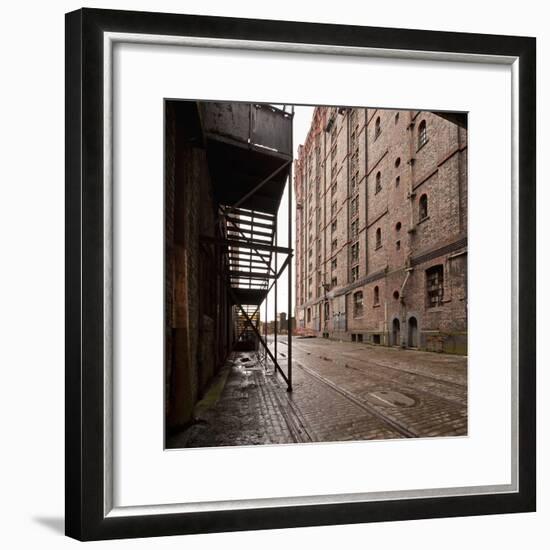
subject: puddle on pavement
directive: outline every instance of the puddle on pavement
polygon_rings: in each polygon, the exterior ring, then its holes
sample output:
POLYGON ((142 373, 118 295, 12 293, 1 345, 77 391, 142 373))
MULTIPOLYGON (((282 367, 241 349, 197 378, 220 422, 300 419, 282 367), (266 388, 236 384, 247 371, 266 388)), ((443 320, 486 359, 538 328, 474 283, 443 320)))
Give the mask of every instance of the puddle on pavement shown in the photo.
POLYGON ((261 366, 257 356, 240 355, 233 364, 237 366, 239 370, 246 369, 252 369, 257 368, 261 366))
POLYGON ((383 404, 387 406, 396 407, 411 407, 415 405, 416 401, 412 398, 402 393, 395 391, 378 391, 368 394, 372 397, 383 404))

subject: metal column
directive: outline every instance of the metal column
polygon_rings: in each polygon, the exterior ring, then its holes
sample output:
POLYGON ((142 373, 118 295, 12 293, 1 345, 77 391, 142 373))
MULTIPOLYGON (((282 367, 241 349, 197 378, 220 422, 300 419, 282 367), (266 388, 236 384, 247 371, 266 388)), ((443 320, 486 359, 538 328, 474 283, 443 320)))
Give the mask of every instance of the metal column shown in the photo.
MULTIPOLYGON (((266 345, 268 341, 268 297, 266 293, 265 306, 265 317, 264 330, 264 334, 266 345)), ((265 347, 264 356, 266 367, 267 365, 267 347, 265 347)))
MULTIPOLYGON (((277 279, 275 279, 274 292, 274 355, 276 358, 278 357, 277 352, 277 334, 278 330, 277 311, 277 279)), ((278 263, 278 256, 276 252, 274 254, 274 265, 275 273, 277 273, 278 263)), ((275 222, 274 243, 277 247, 277 222, 275 222)), ((274 371, 276 374, 276 369, 274 371)))
MULTIPOLYGON (((292 223, 292 206, 293 176, 293 165, 291 162, 289 166, 288 183, 289 192, 288 197, 288 248, 290 249, 288 267, 288 307, 287 324, 288 362, 287 376, 288 380, 287 385, 287 391, 292 392, 292 281, 292 223)), ((293 155, 293 136, 291 133, 291 150, 293 155)), ((294 107, 291 108, 292 119, 294 115, 294 107)))

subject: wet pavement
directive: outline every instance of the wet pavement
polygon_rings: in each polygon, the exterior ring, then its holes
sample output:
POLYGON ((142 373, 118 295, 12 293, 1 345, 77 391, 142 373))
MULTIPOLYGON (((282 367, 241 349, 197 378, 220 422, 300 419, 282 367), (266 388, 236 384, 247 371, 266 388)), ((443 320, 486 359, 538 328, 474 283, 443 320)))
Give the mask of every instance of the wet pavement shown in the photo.
MULTIPOLYGON (((233 353, 214 385, 219 394, 205 398, 208 405, 200 404, 195 411, 196 422, 185 431, 170 438, 168 448, 319 442, 414 437, 467 436, 467 357, 312 338, 308 339, 293 338, 293 391, 289 394, 281 374, 274 374, 271 360, 265 360, 264 353, 233 353)), ((287 346, 285 337, 279 337, 277 356, 283 372, 287 370, 287 346)))
POLYGON ((286 392, 276 382, 272 366, 266 367, 263 357, 255 353, 242 352, 232 354, 225 368, 230 372, 220 374, 227 377, 224 388, 219 398, 213 406, 195 415, 197 421, 184 432, 174 436, 168 441, 168 447, 174 448, 187 447, 199 447, 293 443, 299 441, 299 434, 293 434, 290 423, 285 418, 280 402, 281 397, 286 392))

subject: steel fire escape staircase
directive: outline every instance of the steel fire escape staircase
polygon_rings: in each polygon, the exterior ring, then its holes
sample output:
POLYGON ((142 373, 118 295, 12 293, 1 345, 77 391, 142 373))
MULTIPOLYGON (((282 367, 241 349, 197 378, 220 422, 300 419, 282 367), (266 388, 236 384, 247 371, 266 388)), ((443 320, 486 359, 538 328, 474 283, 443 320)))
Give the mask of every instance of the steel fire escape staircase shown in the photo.
MULTIPOLYGON (((229 296, 234 307, 234 345, 239 346, 251 342, 261 345, 287 384, 288 391, 292 390, 291 351, 291 333, 288 337, 288 368, 285 374, 275 356, 269 348, 260 328, 260 307, 274 287, 276 296, 278 280, 284 270, 288 270, 289 319, 291 315, 292 280, 291 271, 292 247, 277 247, 277 214, 285 186, 291 188, 292 172, 292 131, 293 111, 264 104, 199 102, 199 111, 215 201, 218 206, 218 222, 223 239, 203 236, 203 239, 216 245, 224 255, 224 276, 229 296), (282 265, 277 267, 278 254, 284 254, 282 265)), ((288 233, 291 236, 292 198, 289 192, 288 233)), ((275 318, 277 318, 277 299, 275 298, 275 318)))

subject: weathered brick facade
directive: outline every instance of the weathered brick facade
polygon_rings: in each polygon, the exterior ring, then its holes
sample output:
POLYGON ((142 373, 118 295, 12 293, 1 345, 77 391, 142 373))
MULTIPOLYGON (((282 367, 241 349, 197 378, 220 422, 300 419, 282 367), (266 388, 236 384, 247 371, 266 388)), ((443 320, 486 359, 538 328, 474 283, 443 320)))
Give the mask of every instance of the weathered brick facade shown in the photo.
POLYGON ((200 130, 196 122, 196 105, 192 102, 176 102, 166 102, 165 123, 166 132, 165 181, 165 330, 166 398, 167 429, 174 429, 184 426, 191 421, 193 408, 204 392, 213 376, 225 360, 232 338, 232 310, 221 274, 221 257, 213 245, 202 242, 201 236, 215 236, 215 209, 206 154, 200 138, 200 130))
POLYGON ((298 329, 330 338, 423 348, 428 350, 467 353, 467 130, 431 112, 317 107, 314 113, 311 128, 295 162, 295 187, 297 206, 296 233, 296 295, 298 329))

